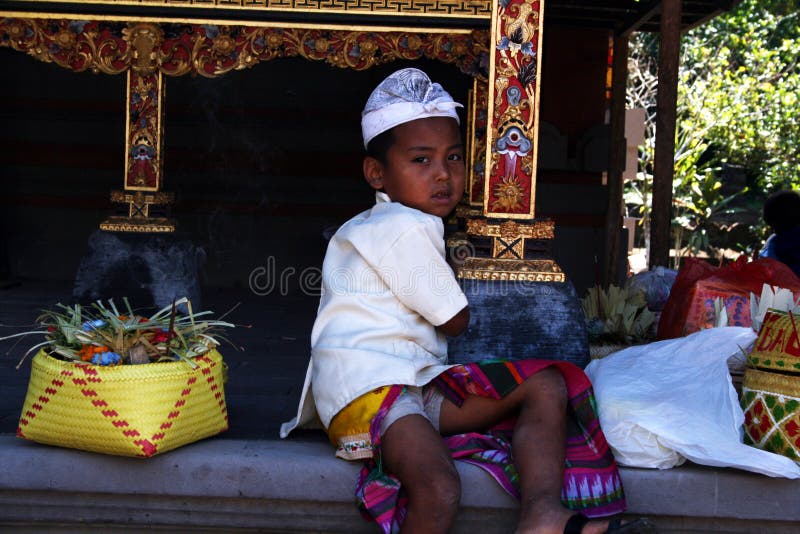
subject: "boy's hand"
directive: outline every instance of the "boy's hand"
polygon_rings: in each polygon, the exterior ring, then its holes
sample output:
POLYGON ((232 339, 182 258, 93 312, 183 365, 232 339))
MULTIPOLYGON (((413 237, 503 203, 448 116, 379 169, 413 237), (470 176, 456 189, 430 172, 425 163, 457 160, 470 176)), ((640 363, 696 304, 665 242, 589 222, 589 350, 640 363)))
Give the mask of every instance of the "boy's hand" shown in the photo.
POLYGON ((469 306, 466 306, 449 320, 446 322, 436 327, 440 331, 446 335, 451 337, 455 337, 463 333, 467 328, 469 324, 470 316, 469 306))

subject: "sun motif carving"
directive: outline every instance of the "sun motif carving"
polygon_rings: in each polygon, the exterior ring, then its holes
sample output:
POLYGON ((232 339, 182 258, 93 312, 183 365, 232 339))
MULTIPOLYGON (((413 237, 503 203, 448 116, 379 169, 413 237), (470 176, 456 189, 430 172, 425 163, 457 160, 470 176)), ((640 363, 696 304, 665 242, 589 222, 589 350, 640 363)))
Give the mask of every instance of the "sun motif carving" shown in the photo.
POLYGON ((501 182, 494 186, 494 199, 491 206, 492 211, 509 212, 513 212, 517 211, 522 207, 524 191, 517 178, 513 177, 504 177, 501 182))

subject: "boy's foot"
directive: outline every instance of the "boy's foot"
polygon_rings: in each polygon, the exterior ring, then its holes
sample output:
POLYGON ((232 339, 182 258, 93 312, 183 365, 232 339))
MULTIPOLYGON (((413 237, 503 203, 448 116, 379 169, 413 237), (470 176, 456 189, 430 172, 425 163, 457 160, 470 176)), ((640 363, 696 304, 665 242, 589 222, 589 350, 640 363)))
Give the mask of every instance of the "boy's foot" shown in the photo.
MULTIPOLYGON (((624 522, 619 518, 614 518, 608 524, 605 530, 599 530, 610 534, 654 534, 657 532, 653 523, 645 518, 639 518, 635 520, 624 522)), ((591 526, 590 523, 602 523, 599 521, 593 521, 582 514, 576 513, 569 518, 563 530, 564 534, 585 534, 591 531, 588 529, 584 533, 584 527, 591 526)))

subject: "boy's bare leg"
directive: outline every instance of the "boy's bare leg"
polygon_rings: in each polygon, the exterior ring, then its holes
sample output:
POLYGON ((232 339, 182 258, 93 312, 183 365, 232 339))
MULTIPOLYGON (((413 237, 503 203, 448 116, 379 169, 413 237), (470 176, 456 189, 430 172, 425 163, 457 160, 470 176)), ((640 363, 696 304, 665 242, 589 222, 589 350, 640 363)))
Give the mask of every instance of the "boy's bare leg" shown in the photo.
POLYGON ((407 512, 401 531, 405 533, 447 533, 454 523, 460 500, 460 480, 449 451, 441 437, 428 420, 419 415, 408 415, 399 419, 390 426, 382 437, 382 460, 386 470, 398 478, 405 489, 409 498, 407 512))
MULTIPOLYGON (((503 399, 497 400, 469 395, 460 408, 447 399, 443 402, 440 418, 440 431, 445 435, 484 430, 517 413, 517 420, 512 439, 512 449, 516 466, 520 477, 521 505, 518 533, 561 533, 567 521, 573 512, 562 506, 561 501, 566 435, 566 413, 567 391, 560 372, 555 369, 545 369, 527 379, 503 399)), ((582 529, 585 534, 606 532, 608 521, 591 521, 582 529)))

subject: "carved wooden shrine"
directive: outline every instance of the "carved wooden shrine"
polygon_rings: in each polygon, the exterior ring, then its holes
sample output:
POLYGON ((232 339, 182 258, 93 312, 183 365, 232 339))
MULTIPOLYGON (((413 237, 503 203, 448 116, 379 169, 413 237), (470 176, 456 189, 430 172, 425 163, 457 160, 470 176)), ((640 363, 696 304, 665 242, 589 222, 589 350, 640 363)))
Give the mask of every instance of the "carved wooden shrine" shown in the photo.
MULTIPOLYGON (((564 281, 564 273, 546 254, 555 231, 552 221, 535 219, 535 205, 539 87, 544 0, 202 0, 95 0, 88 2, 60 2, 61 6, 81 7, 80 12, 0 12, 0 45, 73 71, 127 75, 126 142, 122 189, 111 192, 112 201, 126 206, 127 215, 110 217, 100 224, 103 230, 130 232, 171 232, 176 228, 166 211, 174 196, 164 189, 163 162, 165 93, 169 77, 189 74, 212 78, 280 57, 303 57, 346 69, 362 70, 395 60, 433 59, 453 64, 474 79, 468 110, 468 183, 459 213, 473 252, 461 265, 459 277, 483 280, 564 281), (107 14, 109 7, 132 6, 160 7, 168 16, 138 16, 107 14), (312 13, 337 18, 341 23, 310 24, 292 21, 312 13), (195 8, 220 14, 220 19, 194 17, 195 8), (459 27, 442 27, 449 21, 459 21, 459 27), (416 26, 404 25, 412 16, 416 26), (97 10, 86 15, 87 6, 97 10)), ((29 0, 26 4, 49 5, 46 0, 29 0)))

